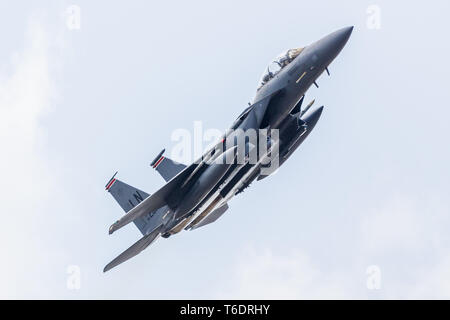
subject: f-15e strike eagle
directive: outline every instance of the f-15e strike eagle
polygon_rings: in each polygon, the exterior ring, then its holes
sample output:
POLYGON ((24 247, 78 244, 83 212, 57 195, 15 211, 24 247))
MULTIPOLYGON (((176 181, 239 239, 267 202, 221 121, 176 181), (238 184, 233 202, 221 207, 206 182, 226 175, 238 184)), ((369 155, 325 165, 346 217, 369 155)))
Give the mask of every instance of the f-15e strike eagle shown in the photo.
POLYGON ((109 228, 110 235, 132 221, 144 236, 103 268, 105 272, 140 253, 161 235, 166 238, 183 230, 193 230, 214 222, 227 211, 229 200, 250 185, 255 179, 260 180, 270 174, 267 169, 272 165, 267 161, 277 158, 277 166, 281 166, 306 138, 315 126, 321 115, 324 106, 310 111, 312 102, 302 109, 302 104, 306 92, 313 84, 317 86, 316 80, 325 71, 329 74, 328 67, 346 44, 354 27, 346 27, 330 34, 307 47, 291 49, 278 56, 268 67, 262 77, 253 102, 239 116, 217 145, 209 150, 199 159, 187 166, 176 162, 163 155, 163 149, 150 165, 157 170, 167 183, 151 195, 112 177, 106 185, 106 189, 115 199, 126 213, 109 228), (265 132, 262 139, 260 134, 253 142, 246 133, 251 130, 265 132), (277 133, 276 140, 269 131, 277 133), (265 142, 265 147, 261 148, 261 142, 265 142), (257 157, 250 157, 256 153, 257 157))

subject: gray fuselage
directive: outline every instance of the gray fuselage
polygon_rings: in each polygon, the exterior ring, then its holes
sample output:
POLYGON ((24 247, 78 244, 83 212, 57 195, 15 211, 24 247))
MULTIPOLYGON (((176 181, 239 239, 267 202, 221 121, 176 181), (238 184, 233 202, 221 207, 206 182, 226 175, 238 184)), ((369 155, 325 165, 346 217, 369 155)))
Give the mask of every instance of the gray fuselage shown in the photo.
MULTIPOLYGON (((237 121, 232 129, 241 129, 245 131, 249 129, 279 129, 280 141, 279 146, 280 166, 293 153, 309 134, 317 122, 322 112, 322 107, 304 115, 300 114, 299 102, 310 87, 327 68, 344 47, 352 31, 353 27, 347 27, 339 30, 302 49, 300 53, 286 66, 275 75, 257 91, 252 106, 237 121), (265 105, 264 112, 260 111, 255 107, 260 102, 265 105)), ((174 213, 172 221, 166 225, 165 232, 166 236, 180 231, 180 226, 186 226, 189 221, 197 221, 194 217, 199 216, 207 207, 210 212, 212 207, 218 208, 226 203, 232 197, 244 189, 256 178, 261 179, 266 176, 260 174, 261 164, 243 164, 225 165, 221 166, 216 164, 204 165, 197 173, 192 182, 185 187, 184 195, 174 209, 174 213)), ((185 228, 193 228, 192 223, 185 228)))

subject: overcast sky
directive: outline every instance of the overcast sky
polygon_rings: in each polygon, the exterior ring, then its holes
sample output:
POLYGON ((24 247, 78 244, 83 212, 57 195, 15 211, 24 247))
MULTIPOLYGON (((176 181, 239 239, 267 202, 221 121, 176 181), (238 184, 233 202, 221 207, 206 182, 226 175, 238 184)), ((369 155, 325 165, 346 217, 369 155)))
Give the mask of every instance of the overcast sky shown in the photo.
POLYGON ((450 2, 444 0, 415 3, 408 1, 182 1, 178 2, 112 1, 17 1, 0 3, 0 125, 1 209, 0 240, 3 258, 0 267, 0 298, 162 298, 450 298, 450 174, 448 83, 450 47, 448 40, 450 2), (305 97, 325 107, 321 120, 306 141, 275 175, 255 184, 229 203, 230 209, 219 221, 207 227, 159 240, 140 255, 103 275, 103 266, 141 237, 132 224, 109 236, 108 227, 124 213, 103 187, 116 169, 120 179, 151 194, 165 182, 148 164, 162 148, 175 146, 171 136, 175 129, 193 130, 194 121, 201 121, 203 128, 226 129, 254 96, 258 80, 270 60, 285 49, 304 46, 335 30, 348 25, 356 26, 350 41, 330 67, 331 77, 323 75, 305 97))

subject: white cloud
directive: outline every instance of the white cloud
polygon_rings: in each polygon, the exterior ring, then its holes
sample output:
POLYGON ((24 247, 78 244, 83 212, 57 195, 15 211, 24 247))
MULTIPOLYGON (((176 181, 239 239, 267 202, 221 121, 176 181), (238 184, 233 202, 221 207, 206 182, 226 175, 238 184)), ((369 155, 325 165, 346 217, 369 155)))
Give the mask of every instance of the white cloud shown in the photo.
POLYGON ((371 210, 363 216, 361 224, 363 244, 366 250, 381 252, 395 250, 400 248, 406 250, 412 249, 415 250, 423 244, 421 240, 423 240, 426 222, 420 215, 416 214, 416 209, 413 202, 407 198, 400 198, 396 198, 381 208, 375 208, 371 210))
POLYGON ((449 224, 449 220, 447 206, 436 197, 422 197, 397 196, 388 201, 381 208, 374 208, 362 214, 359 223, 360 229, 350 247, 342 247, 342 253, 350 252, 349 261, 332 259, 329 263, 321 259, 316 259, 314 252, 308 252, 307 247, 289 252, 279 251, 269 248, 262 249, 248 246, 239 254, 237 261, 221 289, 220 298, 260 299, 345 299, 352 298, 365 299, 369 298, 410 299, 450 298, 450 272, 449 239, 446 228, 449 224), (381 290, 369 290, 366 286, 367 279, 366 268, 371 265, 375 265, 381 269, 381 290))
POLYGON ((248 246, 241 254, 238 262, 227 280, 227 284, 223 284, 219 298, 248 299, 344 299, 350 297, 349 292, 348 285, 338 273, 328 273, 321 271, 319 267, 313 263, 308 255, 298 250, 290 252, 286 254, 274 254, 273 250, 267 248, 262 250, 256 248, 252 246, 248 246))
POLYGON ((55 93, 49 66, 51 59, 49 34, 37 16, 33 16, 28 25, 23 51, 13 53, 9 64, 0 75, 0 146, 2 153, 0 164, 2 171, 0 190, 2 197, 2 223, 0 227, 0 239, 2 246, 4 260, 0 267, 1 287, 0 296, 5 297, 20 296, 25 288, 30 287, 37 281, 36 275, 29 272, 34 266, 45 261, 45 253, 39 251, 39 236, 38 221, 45 221, 45 204, 53 184, 51 176, 42 156, 45 145, 45 132, 39 124, 39 119, 50 109, 55 93))
POLYGON ((444 201, 435 195, 422 194, 414 197, 402 196, 396 196, 380 208, 371 210, 361 221, 361 241, 359 249, 360 257, 373 261, 381 267, 383 274, 383 282, 386 289, 384 296, 388 298, 450 298, 450 258, 448 254, 450 241, 447 230, 449 225, 450 219, 448 207, 444 201))
MULTIPOLYGON (((409 294, 409 298, 416 299, 450 299, 450 256, 444 256, 438 263, 429 269, 418 272, 418 280, 412 288, 409 294)), ((447 251, 442 253, 445 255, 448 255, 447 251)))

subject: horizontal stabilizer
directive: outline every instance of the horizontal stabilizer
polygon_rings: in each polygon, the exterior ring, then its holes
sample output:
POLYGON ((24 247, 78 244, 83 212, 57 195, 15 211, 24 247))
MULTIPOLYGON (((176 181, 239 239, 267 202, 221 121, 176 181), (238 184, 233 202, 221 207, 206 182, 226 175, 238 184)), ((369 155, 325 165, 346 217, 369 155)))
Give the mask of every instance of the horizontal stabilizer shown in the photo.
POLYGON ((123 252, 117 257, 104 267, 103 273, 130 259, 138 254, 150 245, 160 234, 160 230, 162 229, 162 225, 161 225, 150 233, 139 240, 129 248, 123 252))

